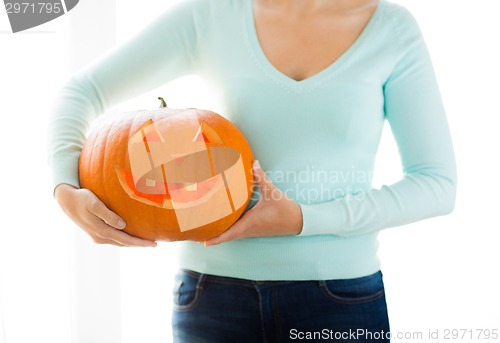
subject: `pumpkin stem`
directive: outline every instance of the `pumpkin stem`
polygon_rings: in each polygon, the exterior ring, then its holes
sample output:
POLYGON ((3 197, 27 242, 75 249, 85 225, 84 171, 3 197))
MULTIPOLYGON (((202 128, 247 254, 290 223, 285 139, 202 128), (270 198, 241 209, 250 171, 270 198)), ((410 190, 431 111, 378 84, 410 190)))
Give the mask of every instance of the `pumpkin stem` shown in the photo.
POLYGON ((161 101, 160 108, 167 108, 167 105, 165 101, 162 97, 158 97, 159 100, 161 101))

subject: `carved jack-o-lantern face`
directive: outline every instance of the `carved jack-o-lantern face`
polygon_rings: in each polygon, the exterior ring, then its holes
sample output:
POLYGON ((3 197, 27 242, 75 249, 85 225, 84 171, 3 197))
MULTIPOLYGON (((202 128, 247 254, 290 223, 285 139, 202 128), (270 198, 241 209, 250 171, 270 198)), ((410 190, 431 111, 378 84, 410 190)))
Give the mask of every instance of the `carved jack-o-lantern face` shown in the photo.
MULTIPOLYGON (((152 116, 135 129, 129 125, 126 129, 129 136, 125 145, 121 143, 119 155, 125 155, 114 161, 110 155, 105 157, 105 169, 118 183, 109 181, 114 187, 119 186, 125 194, 126 199, 115 190, 120 199, 114 199, 107 205, 119 207, 119 203, 127 203, 127 209, 137 211, 126 218, 128 213, 121 214, 127 222, 127 231, 141 237, 172 240, 183 239, 201 240, 210 238, 224 231, 237 219, 248 204, 251 188, 251 168, 252 156, 248 144, 241 133, 228 121, 212 112, 191 109, 183 111, 164 109, 161 116, 152 116), (140 213, 146 207, 150 213, 153 208, 154 217, 149 219, 140 213), (154 229, 155 235, 144 233, 144 227, 154 229), (140 218, 142 223, 135 223, 136 218, 140 218), (114 176, 110 171, 112 166, 114 176)), ((80 164, 82 183, 86 181, 82 169, 89 167, 80 164)), ((132 122, 138 123, 137 113, 132 122)), ((83 161, 88 157, 82 151, 83 161)), ((108 138, 106 148, 110 149, 108 138)))
POLYGON ((245 204, 248 194, 244 169, 240 152, 234 148, 226 147, 218 134, 206 122, 198 120, 195 109, 180 114, 183 118, 174 126, 168 125, 170 118, 160 120, 155 123, 150 119, 129 139, 128 148, 130 171, 116 169, 122 186, 131 197, 146 204, 174 210, 180 230, 185 231, 213 222, 230 214, 245 204))

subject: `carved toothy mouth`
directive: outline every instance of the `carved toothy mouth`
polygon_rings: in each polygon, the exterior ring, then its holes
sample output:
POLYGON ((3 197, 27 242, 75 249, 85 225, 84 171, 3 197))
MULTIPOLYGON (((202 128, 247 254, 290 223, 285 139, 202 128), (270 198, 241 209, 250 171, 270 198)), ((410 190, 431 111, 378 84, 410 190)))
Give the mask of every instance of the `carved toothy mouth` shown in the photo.
POLYGON ((117 169, 117 175, 122 186, 130 196, 137 200, 155 206, 167 208, 173 208, 173 202, 182 207, 182 204, 189 205, 202 201, 211 194, 222 187, 226 187, 227 182, 226 177, 232 174, 232 169, 241 160, 239 150, 227 147, 208 147, 206 151, 201 151, 188 155, 178 157, 153 169, 140 178, 135 186, 131 172, 117 169))

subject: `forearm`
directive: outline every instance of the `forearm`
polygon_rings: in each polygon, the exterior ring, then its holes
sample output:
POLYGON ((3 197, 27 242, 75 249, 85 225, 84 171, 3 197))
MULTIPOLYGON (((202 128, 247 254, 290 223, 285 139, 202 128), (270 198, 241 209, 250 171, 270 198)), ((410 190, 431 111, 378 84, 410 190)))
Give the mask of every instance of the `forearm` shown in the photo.
POLYGON ((424 219, 450 213, 454 208, 456 189, 456 182, 454 176, 417 174, 409 174, 402 180, 395 184, 366 192, 351 195, 332 201, 314 205, 301 205, 303 216, 303 229, 301 235, 332 234, 340 236, 358 235, 378 231, 387 228, 407 224, 424 219))

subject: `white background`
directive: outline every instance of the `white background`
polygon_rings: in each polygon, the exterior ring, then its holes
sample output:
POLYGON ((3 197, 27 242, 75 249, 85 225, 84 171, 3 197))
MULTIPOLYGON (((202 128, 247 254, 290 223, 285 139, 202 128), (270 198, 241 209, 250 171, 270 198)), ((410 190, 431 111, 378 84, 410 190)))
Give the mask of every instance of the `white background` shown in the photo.
MULTIPOLYGON (((500 329, 499 263, 500 259, 498 193, 500 189, 498 152, 500 145, 499 121, 500 109, 500 52, 497 47, 500 34, 500 2, 496 0, 397 0, 414 14, 420 24, 433 59, 454 141, 458 165, 459 183, 456 210, 450 215, 383 231, 380 235, 380 253, 386 286, 392 331, 426 332, 437 329, 500 329)), ((4 331, 8 343, 44 342, 65 343, 70 341, 70 277, 72 266, 69 260, 71 246, 69 233, 78 230, 58 209, 52 197, 45 148, 48 114, 56 92, 68 75, 68 47, 65 27, 78 6, 66 16, 23 33, 11 34, 5 13, 0 13, 0 191, 3 200, 0 206, 0 342, 4 331)), ((175 269, 175 244, 161 244, 155 249, 121 249, 122 342, 169 342, 171 278, 175 269)), ((187 77, 122 105, 119 109, 157 108, 156 96, 164 95, 171 106, 215 108, 208 89, 197 78, 187 77)), ((118 40, 122 41, 146 24, 172 2, 156 0, 129 1, 120 0, 117 9, 118 40)), ((377 159, 375 186, 396 181, 400 176, 399 158, 390 131, 386 128, 377 159)), ((432 342, 426 338, 417 342, 432 342)), ((463 342, 481 342, 476 339, 463 342)))

